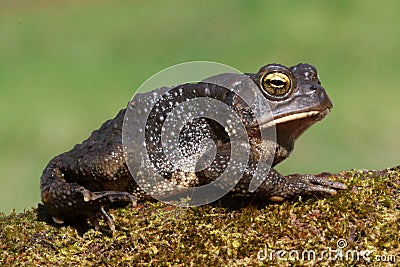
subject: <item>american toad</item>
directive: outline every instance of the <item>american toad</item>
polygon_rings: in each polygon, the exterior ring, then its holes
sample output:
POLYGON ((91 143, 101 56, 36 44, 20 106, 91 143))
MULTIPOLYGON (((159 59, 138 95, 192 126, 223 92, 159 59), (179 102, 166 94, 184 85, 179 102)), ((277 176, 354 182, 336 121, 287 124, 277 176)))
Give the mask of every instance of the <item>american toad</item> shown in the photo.
MULTIPOLYGON (((253 193, 249 188, 255 168, 263 153, 273 166, 287 158, 293 149, 295 140, 310 126, 325 117, 332 108, 332 104, 321 84, 315 68, 307 64, 301 64, 291 67, 287 67, 277 64, 270 64, 261 68, 257 73, 244 75, 256 85, 252 90, 242 83, 240 89, 246 94, 259 92, 271 110, 276 131, 276 138, 272 150, 268 145, 264 149, 260 136, 260 130, 268 128, 272 125, 270 121, 258 121, 256 130, 252 127, 251 110, 233 95, 230 90, 226 90, 215 81, 226 79, 222 76, 212 77, 204 82, 179 85, 171 89, 161 88, 145 94, 140 94, 129 103, 126 109, 122 109, 113 119, 107 121, 84 142, 77 145, 71 150, 53 158, 46 167, 41 178, 41 199, 57 223, 85 218, 97 220, 104 219, 112 230, 116 228, 106 210, 117 205, 151 198, 146 192, 150 189, 143 190, 132 176, 144 176, 143 172, 128 168, 122 142, 122 133, 124 118, 128 110, 134 115, 143 110, 141 103, 144 99, 163 95, 168 90, 168 104, 170 108, 159 110, 149 118, 149 125, 153 130, 159 128, 168 112, 179 103, 198 97, 210 97, 226 103, 239 112, 239 116, 246 127, 251 145, 248 163, 239 181, 230 191, 247 195, 253 194, 276 201, 299 195, 320 192, 332 194, 336 193, 335 189, 345 189, 345 184, 310 175, 299 175, 285 177, 272 168, 260 180, 260 185, 253 193)), ((160 140, 150 134, 146 136, 147 147, 158 172, 164 177, 183 187, 203 185, 216 180, 226 167, 231 151, 230 139, 223 127, 212 121, 204 118, 200 118, 189 123, 180 133, 185 137, 180 139, 181 148, 194 148, 193 141, 198 141, 205 136, 212 139, 217 147, 214 158, 209 166, 199 171, 185 172, 163 168, 169 164, 160 149, 160 140)), ((141 157, 141 151, 130 151, 129 153, 141 157)), ((140 157, 137 164, 134 159, 132 165, 140 164, 140 157)), ((262 111, 264 107, 255 107, 262 111)))

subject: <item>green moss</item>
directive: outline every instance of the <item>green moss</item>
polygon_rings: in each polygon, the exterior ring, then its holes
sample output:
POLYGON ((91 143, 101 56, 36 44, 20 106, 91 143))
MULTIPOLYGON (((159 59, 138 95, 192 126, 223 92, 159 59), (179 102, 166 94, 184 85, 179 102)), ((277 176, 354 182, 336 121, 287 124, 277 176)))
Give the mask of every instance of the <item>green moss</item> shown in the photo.
POLYGON ((59 266, 72 265, 123 265, 131 266, 150 265, 179 265, 183 266, 198 265, 283 265, 299 266, 316 263, 322 266, 350 266, 366 264, 380 266, 383 262, 377 262, 375 256, 393 257, 389 263, 400 262, 400 168, 381 171, 366 171, 356 170, 344 172, 334 175, 335 179, 345 182, 350 188, 333 196, 303 197, 278 204, 269 204, 264 207, 255 207, 250 204, 240 209, 218 207, 209 205, 195 208, 177 208, 161 203, 146 203, 133 207, 112 211, 118 231, 112 234, 108 231, 106 225, 101 224, 101 232, 90 229, 82 233, 70 226, 57 227, 51 224, 38 220, 38 209, 31 209, 19 214, 0 215, 0 265, 55 265, 59 266), (280 260, 275 256, 259 261, 256 255, 267 247, 269 252, 283 250, 287 252, 293 250, 291 256, 296 257, 298 252, 300 258, 303 251, 313 250, 318 258, 324 250, 336 249, 339 240, 348 244, 342 251, 350 257, 336 260, 323 259, 310 261, 307 257, 303 260, 292 259, 280 260), (367 250, 371 251, 369 264, 364 259, 352 260, 350 253, 363 253, 367 250))

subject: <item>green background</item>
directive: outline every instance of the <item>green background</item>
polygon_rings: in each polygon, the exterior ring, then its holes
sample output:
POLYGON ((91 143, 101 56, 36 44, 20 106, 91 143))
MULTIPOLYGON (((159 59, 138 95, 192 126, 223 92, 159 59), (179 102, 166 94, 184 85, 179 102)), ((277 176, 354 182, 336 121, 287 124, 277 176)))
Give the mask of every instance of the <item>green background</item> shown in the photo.
POLYGON ((326 119, 314 126, 297 141, 294 154, 277 168, 284 173, 315 173, 325 171, 335 172, 353 168, 378 169, 400 164, 399 156, 400 140, 399 112, 400 86, 399 82, 400 46, 400 1, 240 1, 236 0, 214 1, 57 1, 16 1, 2 0, 0 7, 0 211, 7 213, 12 209, 19 211, 39 203, 39 179, 43 169, 51 158, 85 139, 107 119, 111 118, 125 105, 142 82, 155 73, 169 66, 187 61, 206 60, 223 63, 245 72, 255 72, 263 65, 274 62, 291 65, 301 62, 311 63, 317 67, 323 84, 334 104, 334 109, 326 119))

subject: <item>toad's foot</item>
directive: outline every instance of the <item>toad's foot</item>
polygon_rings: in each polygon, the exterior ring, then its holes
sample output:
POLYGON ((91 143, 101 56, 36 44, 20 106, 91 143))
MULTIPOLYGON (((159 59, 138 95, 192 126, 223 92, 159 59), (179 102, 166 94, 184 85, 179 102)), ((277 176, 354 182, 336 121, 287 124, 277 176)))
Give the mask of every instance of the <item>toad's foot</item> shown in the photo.
POLYGON ((302 195, 308 195, 316 193, 327 193, 332 195, 336 194, 338 189, 345 189, 348 187, 344 184, 336 181, 332 181, 325 178, 311 175, 301 175, 297 174, 291 175, 285 177, 278 173, 275 169, 271 169, 269 174, 267 178, 264 182, 256 191, 259 196, 264 196, 268 198, 273 201, 279 202, 285 199, 302 195))
POLYGON ((282 196, 276 196, 270 197, 270 200, 275 201, 282 201, 286 198, 293 196, 300 195, 304 195, 308 194, 308 195, 320 192, 329 194, 333 195, 337 193, 337 189, 345 190, 347 186, 340 182, 329 180, 325 178, 312 175, 300 175, 296 174, 294 175, 290 175, 285 177, 289 181, 288 189, 285 194, 284 191, 282 196))
POLYGON ((115 226, 111 217, 107 212, 108 209, 122 204, 123 205, 129 204, 136 205, 136 197, 127 192, 113 191, 92 192, 81 186, 77 186, 73 184, 64 184, 57 188, 51 188, 55 191, 50 190, 49 194, 42 195, 42 200, 50 210, 54 222, 60 224, 67 222, 73 223, 88 219, 95 224, 96 229, 99 229, 99 220, 102 219, 106 222, 111 231, 115 231, 115 226))
POLYGON ((308 184, 307 191, 306 193, 323 192, 331 194, 335 194, 338 192, 334 189, 343 189, 341 190, 348 189, 346 185, 340 182, 329 180, 325 178, 312 175, 301 175, 296 174, 292 175, 286 176, 287 179, 298 180, 300 180, 307 184, 308 184))
POLYGON ((102 219, 106 222, 108 226, 111 231, 115 231, 115 226, 113 220, 106 210, 114 205, 118 203, 130 203, 134 206, 136 206, 136 199, 134 196, 127 192, 112 191, 92 192, 86 190, 82 193, 84 197, 84 201, 88 203, 88 204, 94 212, 91 214, 89 214, 89 218, 94 220, 96 230, 99 230, 99 220, 102 219))

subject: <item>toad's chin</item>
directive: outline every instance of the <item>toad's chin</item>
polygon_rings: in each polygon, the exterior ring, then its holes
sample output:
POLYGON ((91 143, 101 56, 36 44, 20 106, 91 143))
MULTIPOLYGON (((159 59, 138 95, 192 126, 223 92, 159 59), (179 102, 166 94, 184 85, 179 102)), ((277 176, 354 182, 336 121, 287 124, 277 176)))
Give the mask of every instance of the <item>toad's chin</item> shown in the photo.
MULTIPOLYGON (((289 141, 297 138, 298 137, 313 124, 323 119, 330 111, 330 109, 326 109, 321 111, 315 110, 308 111, 289 115, 279 118, 275 119, 272 123, 275 125, 277 134, 278 142, 285 140, 289 141)), ((260 126, 263 128, 266 126, 262 125, 260 126)))

